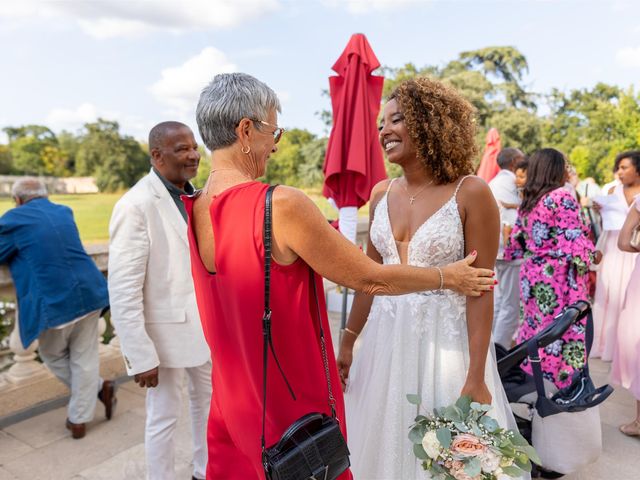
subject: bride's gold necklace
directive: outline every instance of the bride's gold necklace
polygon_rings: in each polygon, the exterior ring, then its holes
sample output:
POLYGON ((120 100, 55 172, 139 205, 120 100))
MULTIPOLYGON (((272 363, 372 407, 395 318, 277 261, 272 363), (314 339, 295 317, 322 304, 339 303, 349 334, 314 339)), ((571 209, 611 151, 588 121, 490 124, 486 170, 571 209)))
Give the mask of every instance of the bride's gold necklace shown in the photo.
MULTIPOLYGON (((416 197, 426 189, 426 188, 434 183, 434 179, 433 179, 428 183, 426 184, 415 193, 412 195, 410 194, 408 189, 404 184, 400 183, 403 188, 407 194, 409 198, 410 207, 414 204, 416 197)), ((405 181, 406 183, 406 179, 405 177, 405 181)))

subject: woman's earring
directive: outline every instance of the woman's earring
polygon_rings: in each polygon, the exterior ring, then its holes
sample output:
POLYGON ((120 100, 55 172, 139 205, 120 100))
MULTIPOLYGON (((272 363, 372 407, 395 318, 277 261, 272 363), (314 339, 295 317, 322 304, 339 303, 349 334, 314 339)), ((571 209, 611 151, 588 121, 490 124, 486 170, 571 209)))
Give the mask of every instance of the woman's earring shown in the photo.
POLYGON ((242 153, 247 154, 249 154, 251 150, 250 147, 251 146, 246 146, 245 148, 244 145, 241 149, 242 153), (245 149, 246 147, 246 151, 245 149))

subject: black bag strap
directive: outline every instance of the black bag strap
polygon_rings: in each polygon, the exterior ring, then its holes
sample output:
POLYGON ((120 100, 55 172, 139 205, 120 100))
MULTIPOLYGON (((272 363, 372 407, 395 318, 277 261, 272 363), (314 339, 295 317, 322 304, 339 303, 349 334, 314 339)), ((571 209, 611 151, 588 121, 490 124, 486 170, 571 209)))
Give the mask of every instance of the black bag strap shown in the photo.
MULTIPOLYGON (((263 402, 261 443, 263 464, 267 469, 266 458, 265 430, 267 392, 267 373, 268 351, 270 349, 279 370, 293 399, 297 399, 277 358, 272 340, 271 329, 270 286, 272 242, 272 199, 273 191, 278 185, 269 185, 265 195, 265 203, 263 233, 264 255, 264 310, 262 323, 263 327, 263 402)), ((332 417, 336 419, 335 400, 332 391, 326 347, 325 335, 322 325, 318 293, 313 270, 309 267, 310 280, 313 287, 319 328, 320 344, 328 390, 329 405, 332 413, 332 417)))
MULTIPOLYGON (((541 417, 544 417, 559 413, 566 412, 579 411, 594 407, 603 402, 613 392, 612 387, 606 384, 594 390, 588 395, 580 399, 578 403, 563 405, 551 400, 547 396, 543 379, 544 379, 540 363, 541 359, 539 355, 539 347, 536 339, 532 338, 527 344, 528 358, 531 365, 534 380, 538 397, 536 401, 536 410, 541 417)), ((582 369, 581 376, 586 379, 591 383, 590 378, 588 364, 588 358, 593 343, 594 331, 591 307, 586 313, 585 344, 585 363, 582 369)))

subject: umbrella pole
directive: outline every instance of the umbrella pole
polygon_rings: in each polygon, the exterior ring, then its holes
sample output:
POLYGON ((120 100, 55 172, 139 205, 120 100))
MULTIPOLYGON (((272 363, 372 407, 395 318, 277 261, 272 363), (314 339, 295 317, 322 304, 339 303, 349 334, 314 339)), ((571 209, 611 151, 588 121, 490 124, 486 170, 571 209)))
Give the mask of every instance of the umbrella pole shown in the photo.
POLYGON ((347 316, 348 290, 350 290, 348 288, 343 286, 342 308, 341 317, 341 330, 345 328, 346 324, 347 316))

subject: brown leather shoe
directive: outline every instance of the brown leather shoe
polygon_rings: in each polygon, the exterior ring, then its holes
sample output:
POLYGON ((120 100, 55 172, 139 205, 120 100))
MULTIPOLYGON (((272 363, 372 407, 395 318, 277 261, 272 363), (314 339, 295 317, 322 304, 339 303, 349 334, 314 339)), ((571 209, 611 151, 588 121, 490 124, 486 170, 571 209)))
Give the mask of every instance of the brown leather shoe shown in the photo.
POLYGON ((104 380, 102 388, 98 394, 98 399, 104 404, 105 408, 105 416, 107 420, 111 419, 117 403, 117 398, 115 397, 116 387, 115 382, 111 380, 104 380))
POLYGON ((66 421, 66 428, 71 431, 71 436, 75 439, 79 439, 83 438, 86 434, 86 423, 78 423, 78 424, 70 422, 68 418, 66 421))

